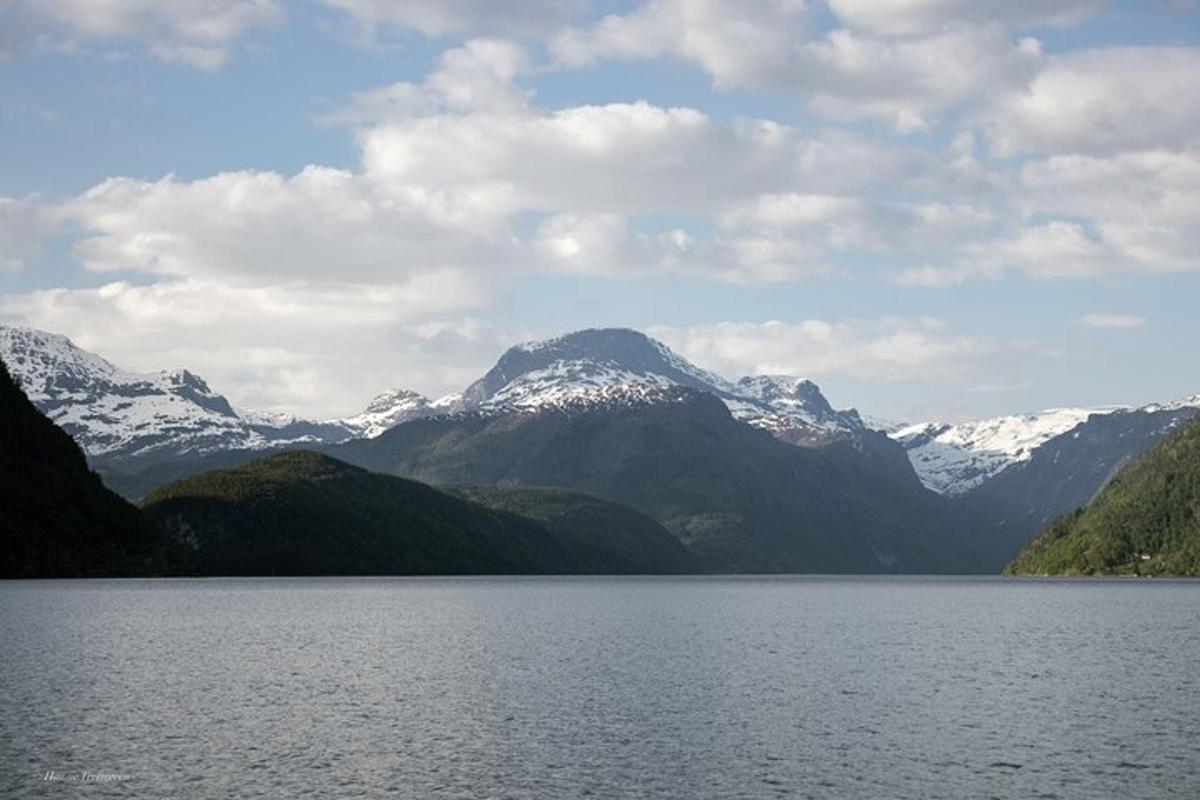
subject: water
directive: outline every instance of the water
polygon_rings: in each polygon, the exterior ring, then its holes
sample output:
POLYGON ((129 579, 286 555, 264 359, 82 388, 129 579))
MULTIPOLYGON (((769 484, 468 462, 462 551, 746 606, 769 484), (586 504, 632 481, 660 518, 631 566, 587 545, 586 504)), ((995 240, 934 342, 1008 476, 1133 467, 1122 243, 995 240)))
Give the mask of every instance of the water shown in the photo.
POLYGON ((13 582, 0 584, 0 797, 374 797, 955 798, 1139 798, 1200 797, 1200 583, 798 578, 714 579, 396 579, 13 582), (107 776, 106 782, 79 782, 85 773, 107 776))

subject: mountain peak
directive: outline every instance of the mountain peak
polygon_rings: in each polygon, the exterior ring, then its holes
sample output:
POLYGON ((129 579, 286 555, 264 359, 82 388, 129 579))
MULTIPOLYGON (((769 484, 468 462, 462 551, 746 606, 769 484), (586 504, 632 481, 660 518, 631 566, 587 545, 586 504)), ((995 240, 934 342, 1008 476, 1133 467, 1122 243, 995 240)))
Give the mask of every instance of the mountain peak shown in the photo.
POLYGON ((866 427, 855 409, 840 411, 833 408, 816 384, 809 380, 785 375, 759 375, 741 377, 735 385, 740 393, 769 407, 773 412, 754 423, 773 432, 778 437, 798 444, 823 441, 829 437, 862 430, 866 427))
POLYGON ((425 396, 407 389, 394 388, 383 392, 375 397, 360 414, 338 421, 355 435, 367 438, 374 438, 389 429, 407 421, 432 414, 430 402, 425 396))
POLYGON ((377 413, 390 411, 398 407, 409 408, 426 405, 428 401, 426 397, 412 390, 397 388, 393 388, 381 393, 371 400, 363 413, 377 413))
POLYGON ((523 406, 536 405, 541 397, 550 402, 563 396, 581 397, 592 391, 609 394, 614 386, 636 387, 679 385, 728 397, 735 394, 732 386, 723 379, 692 364, 676 354, 665 345, 636 330, 620 328, 584 329, 548 339, 519 344, 506 351, 491 370, 463 393, 463 404, 466 409, 501 404, 523 406))
POLYGON ((530 353, 552 348, 575 348, 595 350, 616 346, 631 347, 644 347, 659 344, 643 333, 632 328, 588 328, 544 339, 525 341, 514 346, 509 350, 516 350, 530 353))

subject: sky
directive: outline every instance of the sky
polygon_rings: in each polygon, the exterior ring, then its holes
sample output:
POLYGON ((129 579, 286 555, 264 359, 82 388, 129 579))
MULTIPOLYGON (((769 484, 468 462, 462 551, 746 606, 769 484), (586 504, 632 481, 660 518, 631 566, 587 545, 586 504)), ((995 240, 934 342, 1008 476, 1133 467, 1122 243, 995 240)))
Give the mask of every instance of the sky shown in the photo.
POLYGON ((323 417, 349 415, 392 386, 437 396, 464 388, 514 342, 590 327, 637 327, 722 375, 791 374, 815 380, 835 405, 895 420, 964 419, 1074 405, 1144 404, 1200 393, 1200 9, 1188 0, 702 0, 174 0, 0 0, 0 320, 61 333, 128 370, 191 369, 239 406, 323 417))

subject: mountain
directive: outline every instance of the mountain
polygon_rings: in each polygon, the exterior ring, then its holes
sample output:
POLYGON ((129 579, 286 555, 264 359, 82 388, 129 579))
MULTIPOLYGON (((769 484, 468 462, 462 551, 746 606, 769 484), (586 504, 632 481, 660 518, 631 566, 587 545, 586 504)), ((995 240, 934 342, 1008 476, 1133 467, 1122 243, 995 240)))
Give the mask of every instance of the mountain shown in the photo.
POLYGON ((19 326, 0 326, 0 356, 10 361, 14 376, 36 405, 76 439, 98 469, 124 483, 127 476, 214 453, 340 443, 354 438, 372 438, 392 427, 417 418, 465 413, 487 413, 650 400, 679 385, 720 396, 737 417, 795 444, 816 445, 866 429, 856 411, 834 411, 813 383, 784 376, 744 378, 735 384, 691 364, 660 343, 635 331, 620 329, 588 330, 510 348, 490 371, 463 392, 433 401, 411 390, 393 389, 376 396, 361 414, 339 419, 315 420, 277 412, 237 411, 201 378, 185 370, 132 374, 76 346, 65 337, 19 326))
POLYGON ((672 389, 679 387, 710 393, 723 401, 736 417, 796 444, 819 444, 866 430, 856 411, 835 412, 813 383, 788 376, 745 377, 734 383, 694 365, 654 339, 630 329, 588 329, 545 340, 517 345, 505 352, 491 370, 465 390, 452 411, 494 412, 575 408, 597 405, 652 402, 670 395, 672 389))
POLYGON ((459 406, 459 395, 451 395, 432 402, 424 396, 414 391, 402 389, 392 389, 380 394, 371 401, 363 412, 357 415, 339 420, 337 424, 348 432, 347 438, 374 438, 389 429, 409 420, 451 412, 459 406))
POLYGON ((1090 415, 1086 421, 1034 448, 1028 459, 1008 467, 972 491, 954 499, 961 529, 974 531, 991 549, 990 563, 999 569, 1054 518, 1088 504, 1125 465, 1136 459, 1200 412, 1200 408, 1181 402, 1090 415))
POLYGON ((332 442, 344 441, 355 436, 355 432, 340 420, 325 421, 302 418, 286 412, 274 412, 255 410, 237 410, 238 416, 248 428, 263 439, 260 447, 276 447, 284 445, 299 445, 307 443, 332 442))
POLYGON ((950 495, 958 495, 970 491, 1010 466, 1030 459, 1037 448, 1051 439, 1070 430, 1095 413, 1105 413, 1107 409, 1063 408, 1030 414, 1005 416, 957 424, 923 423, 902 427, 890 435, 904 446, 922 482, 933 491, 950 495))
POLYGON ((737 381, 736 388, 741 396, 755 401, 766 409, 733 401, 726 401, 734 416, 772 433, 775 437, 793 444, 812 446, 857 434, 868 428, 856 410, 835 411, 813 382, 789 376, 769 376, 746 376, 737 381))
POLYGON ((627 507, 587 494, 549 487, 460 485, 443 487, 451 493, 487 507, 516 514, 537 521, 559 536, 579 539, 624 561, 629 566, 624 571, 653 574, 692 573, 700 570, 698 562, 676 537, 652 519, 627 507))
POLYGON ((157 574, 168 567, 160 536, 137 509, 108 490, 88 468, 83 453, 69 436, 35 408, 0 361, 0 562, 0 578, 157 574))
POLYGON ((259 450, 317 443, 337 443, 352 438, 374 436, 396 424, 421 415, 440 413, 454 401, 454 397, 431 403, 413 391, 393 390, 377 396, 362 413, 345 419, 312 420, 285 413, 235 410, 226 398, 212 390, 203 379, 185 369, 137 374, 120 369, 101 357, 80 348, 63 336, 20 326, 0 325, 0 357, 10 364, 13 377, 39 409, 66 430, 103 472, 128 472, 153 464, 225 451, 259 450))
POLYGON ((240 419, 224 397, 212 391, 202 379, 185 370, 139 373, 124 372, 100 357, 78 348, 66 337, 18 326, 0 326, 0 356, 9 366, 11 374, 37 408, 67 432, 89 456, 123 457, 260 447, 267 442, 240 419))
POLYGON ((204 473, 158 489, 145 500, 144 511, 189 558, 191 570, 207 575, 509 574, 614 573, 637 571, 627 560, 589 542, 586 536, 562 535, 526 517, 489 508, 409 480, 367 472, 318 453, 298 451, 270 455, 235 468, 204 473))
MULTIPOLYGON (((725 403, 710 392, 646 381, 639 394, 598 394, 608 402, 577 403, 574 396, 548 403, 412 420, 369 440, 355 440, 327 449, 334 456, 372 470, 438 484, 480 484, 504 486, 554 486, 592 494, 635 509, 657 520, 686 545, 706 570, 736 572, 904 572, 973 571, 975 561, 968 538, 955 536, 943 525, 943 501, 920 485, 900 445, 871 430, 818 448, 797 448, 733 417, 725 403)), ((518 370, 478 387, 473 397, 481 406, 527 372, 518 370)))
MULTIPOLYGON (((1032 461, 1041 448, 1084 425, 1094 417, 1141 413, 1170 423, 1190 416, 1200 409, 1200 394, 1174 403, 1148 405, 1139 409, 1111 406, 1106 407, 1053 409, 1030 414, 1005 416, 956 424, 926 423, 904 426, 890 432, 891 436, 905 447, 922 482, 930 489, 946 495, 963 495, 983 485, 1012 468, 1020 468, 1032 461)), ((1138 444, 1129 442, 1128 454, 1139 452, 1152 444, 1163 425, 1150 425, 1150 438, 1138 444)))
POLYGON ((1146 454, 1123 468, 1089 505, 1052 521, 1005 570, 1011 574, 1054 574, 1083 575, 1106 574, 1200 575, 1200 418, 1182 424, 1146 454))

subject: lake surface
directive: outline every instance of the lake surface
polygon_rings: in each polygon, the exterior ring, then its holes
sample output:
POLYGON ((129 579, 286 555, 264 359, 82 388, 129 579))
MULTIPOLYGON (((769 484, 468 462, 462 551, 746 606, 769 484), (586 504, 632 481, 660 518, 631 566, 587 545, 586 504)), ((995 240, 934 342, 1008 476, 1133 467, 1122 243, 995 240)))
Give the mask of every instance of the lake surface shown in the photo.
POLYGON ((301 797, 726 798, 1121 798, 1200 797, 1200 582, 776 578, 548 579, 341 579, 0 582, 0 797, 301 797))

